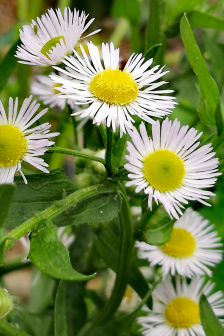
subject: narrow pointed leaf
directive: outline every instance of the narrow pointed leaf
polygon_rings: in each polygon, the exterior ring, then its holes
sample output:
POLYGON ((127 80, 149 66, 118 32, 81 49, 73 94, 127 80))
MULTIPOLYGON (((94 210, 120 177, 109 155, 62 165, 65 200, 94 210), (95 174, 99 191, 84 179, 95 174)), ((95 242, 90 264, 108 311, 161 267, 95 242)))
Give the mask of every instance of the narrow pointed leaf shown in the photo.
POLYGON ((214 313, 208 301, 204 295, 202 293, 199 304, 200 312, 200 317, 203 328, 207 336, 224 336, 224 329, 219 321, 219 320, 214 313))
POLYGON ((60 281, 57 291, 55 300, 54 315, 55 336, 68 336, 67 328, 66 309, 66 282, 64 281, 60 281))
POLYGON ((9 78, 12 74, 17 64, 18 60, 18 59, 14 56, 17 49, 17 47, 20 43, 20 39, 15 42, 15 43, 10 49, 3 59, 2 60, 0 64, 0 93, 4 86, 6 85, 9 78))
POLYGON ((221 134, 223 130, 223 119, 222 115, 218 88, 214 80, 210 75, 206 64, 199 49, 195 39, 186 15, 184 15, 181 20, 180 30, 182 39, 187 53, 188 58, 195 74, 197 75, 200 87, 200 100, 199 111, 200 117, 203 122, 208 125, 217 127, 218 134, 221 134))

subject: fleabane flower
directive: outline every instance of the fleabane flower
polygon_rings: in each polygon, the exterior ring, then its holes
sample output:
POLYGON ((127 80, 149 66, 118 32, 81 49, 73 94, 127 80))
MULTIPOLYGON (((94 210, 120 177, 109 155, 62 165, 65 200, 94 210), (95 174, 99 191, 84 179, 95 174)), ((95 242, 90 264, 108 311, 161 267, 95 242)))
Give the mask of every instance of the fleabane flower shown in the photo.
MULTIPOLYGON (((60 9, 54 10, 49 8, 48 13, 42 15, 41 18, 37 17, 36 23, 33 19, 31 25, 24 25, 22 30, 20 30, 20 37, 22 44, 18 48, 15 56, 21 59, 20 63, 32 65, 46 66, 59 64, 66 55, 72 53, 82 35, 89 27, 94 20, 93 18, 86 24, 86 20, 88 16, 83 12, 79 13, 75 8, 73 12, 67 7, 65 7, 63 16, 60 9)), ((84 37, 86 38, 98 32, 101 30, 97 30, 84 37)))
POLYGON ((18 106, 18 97, 13 104, 13 98, 9 98, 9 105, 8 114, 7 116, 1 101, 0 102, 0 183, 13 183, 15 172, 19 170, 26 184, 27 182, 21 170, 21 162, 25 161, 42 171, 48 173, 47 169, 48 165, 43 159, 37 156, 42 155, 47 151, 47 147, 52 145, 55 143, 49 139, 58 135, 60 133, 49 133, 51 125, 47 123, 31 128, 29 127, 33 124, 47 112, 47 108, 43 110, 34 116, 40 105, 33 101, 31 104, 32 96, 25 99, 19 112, 17 114, 18 106))
POLYGON ((162 266, 163 274, 166 275, 170 272, 173 276, 176 273, 186 277, 191 277, 194 275, 202 275, 205 273, 212 277, 212 272, 207 266, 213 267, 222 260, 222 250, 219 249, 222 245, 218 236, 217 238, 217 232, 213 231, 213 225, 208 225, 209 221, 204 219, 195 211, 189 208, 188 208, 180 219, 174 224, 170 240, 162 246, 156 246, 150 245, 144 242, 137 242, 136 245, 139 248, 141 257, 146 259, 150 262, 151 266, 160 265, 162 266))
POLYGON ((130 162, 125 164, 125 168, 131 173, 127 176, 132 180, 127 182, 126 186, 137 185, 136 193, 143 189, 148 196, 148 205, 151 210, 153 197, 156 203, 161 202, 169 215, 177 219, 183 214, 180 208, 182 207, 181 203, 187 204, 189 200, 195 200, 209 206, 205 201, 214 195, 211 191, 203 190, 203 188, 213 187, 216 181, 216 177, 221 174, 217 172, 218 163, 218 159, 212 157, 216 154, 212 150, 211 143, 198 148, 200 144, 198 141, 202 133, 197 134, 197 130, 188 126, 180 127, 180 122, 176 119, 173 123, 167 118, 160 124, 158 120, 152 127, 152 140, 148 137, 145 125, 141 122, 139 134, 136 128, 130 133, 133 143, 128 142, 127 149, 130 154, 125 157, 130 162))
POLYGON ((120 127, 121 136, 128 129, 133 129, 134 119, 130 116, 135 115, 150 123, 154 123, 153 117, 161 118, 170 113, 175 106, 174 97, 164 95, 172 92, 172 90, 155 90, 167 82, 157 81, 168 72, 163 72, 163 68, 159 69, 158 65, 150 69, 153 59, 144 62, 143 54, 132 54, 130 57, 123 70, 119 68, 119 49, 115 49, 113 44, 102 44, 102 52, 90 41, 88 45, 89 55, 85 52, 84 48, 80 45, 82 57, 74 50, 74 56, 69 56, 63 61, 66 66, 66 70, 56 67, 54 68, 70 77, 68 81, 55 75, 49 76, 57 83, 63 84, 59 89, 65 96, 75 100, 79 104, 90 104, 85 110, 74 113, 74 116, 78 114, 83 118, 88 116, 93 118, 93 123, 98 125, 105 121, 108 128, 112 126, 114 132, 118 123, 120 127))
POLYGON ((142 327, 141 331, 143 335, 148 336, 206 336, 200 321, 199 306, 199 298, 202 293, 206 296, 214 313, 218 317, 224 315, 224 310, 223 295, 220 291, 214 294, 210 295, 214 287, 214 283, 208 282, 203 288, 204 278, 194 277, 188 285, 185 279, 182 281, 177 277, 174 285, 169 277, 168 277, 163 280, 161 284, 156 287, 152 294, 153 300, 153 307, 151 311, 147 308, 144 309, 148 311, 148 315, 143 317, 138 318, 138 322, 142 327))
POLYGON ((62 110, 66 109, 65 108, 66 104, 68 104, 72 110, 76 111, 79 109, 78 107, 72 99, 62 99, 57 96, 62 95, 58 89, 58 87, 62 85, 60 84, 54 83, 49 77, 42 75, 36 75, 35 79, 31 85, 31 94, 39 96, 39 98, 45 105, 49 105, 52 109, 54 107, 58 107, 62 110))

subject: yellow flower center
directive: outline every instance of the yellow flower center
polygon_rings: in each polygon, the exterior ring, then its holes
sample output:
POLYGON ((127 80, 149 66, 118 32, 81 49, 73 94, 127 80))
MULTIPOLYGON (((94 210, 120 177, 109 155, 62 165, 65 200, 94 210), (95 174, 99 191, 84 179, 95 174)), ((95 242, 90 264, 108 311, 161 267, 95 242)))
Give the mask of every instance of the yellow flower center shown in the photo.
POLYGON ((60 39, 63 39, 64 43, 65 41, 63 36, 59 36, 51 39, 42 47, 41 52, 43 54, 49 59, 51 58, 48 55, 48 54, 52 49, 54 46, 55 48, 57 44, 60 44, 60 39))
POLYGON ((129 73, 122 71, 117 68, 116 70, 106 69, 100 72, 95 76, 94 76, 90 82, 90 89, 93 94, 100 100, 107 103, 111 104, 124 105, 129 103, 134 100, 137 96, 138 92, 138 87, 136 83, 129 73))
POLYGON ((12 166, 18 163, 24 156, 26 152, 27 148, 27 143, 26 139, 24 135, 16 126, 10 125, 0 125, 0 167, 7 167, 12 166))
POLYGON ((163 252, 173 257, 177 257, 182 258, 192 255, 195 250, 196 244, 196 242, 194 238, 189 232, 184 229, 180 228, 173 228, 170 240, 165 244, 161 246, 160 247, 163 252))
POLYGON ((182 180, 185 174, 184 165, 183 161, 174 153, 167 149, 159 149, 153 153, 149 154, 144 161, 144 165, 143 169, 146 179, 153 188, 158 190, 162 192, 174 190, 182 184, 182 180))
POLYGON ((167 320, 168 323, 172 326, 176 328, 188 328, 197 323, 199 323, 200 319, 199 312, 199 307, 197 303, 188 298, 182 297, 178 297, 171 301, 166 307, 165 312, 165 316, 167 320))
POLYGON ((62 93, 60 91, 55 88, 60 87, 62 86, 62 84, 56 83, 55 83, 53 87, 53 90, 55 94, 62 93))

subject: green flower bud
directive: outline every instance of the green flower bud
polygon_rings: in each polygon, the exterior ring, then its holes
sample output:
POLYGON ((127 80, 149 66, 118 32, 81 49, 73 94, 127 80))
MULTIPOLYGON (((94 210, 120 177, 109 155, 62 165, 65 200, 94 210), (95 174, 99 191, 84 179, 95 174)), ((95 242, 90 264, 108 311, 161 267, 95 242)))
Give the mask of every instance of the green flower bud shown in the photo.
POLYGON ((6 289, 4 289, 0 288, 0 319, 3 318, 11 312, 13 308, 13 300, 12 298, 6 289))
MULTIPOLYGON (((76 164, 77 166, 82 168, 90 165, 90 160, 80 157, 79 156, 76 160, 76 164)), ((87 148, 86 148, 82 150, 81 153, 89 155, 94 155, 94 152, 91 150, 87 148)))
POLYGON ((90 186, 92 182, 92 179, 90 174, 85 172, 83 173, 77 174, 74 181, 78 189, 84 188, 90 186))
MULTIPOLYGON (((101 175, 104 175, 106 172, 104 165, 101 163, 96 161, 92 161, 91 164, 92 167, 96 174, 97 173, 101 175)), ((105 150, 100 150, 95 153, 95 156, 103 158, 105 157, 105 150)))

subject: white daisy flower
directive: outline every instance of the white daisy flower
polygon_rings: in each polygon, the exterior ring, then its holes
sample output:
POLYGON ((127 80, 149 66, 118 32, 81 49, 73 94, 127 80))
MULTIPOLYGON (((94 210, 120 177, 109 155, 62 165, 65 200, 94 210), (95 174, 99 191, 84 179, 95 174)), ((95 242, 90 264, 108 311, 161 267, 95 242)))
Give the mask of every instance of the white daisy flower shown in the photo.
MULTIPOLYGON (((15 57, 24 60, 19 62, 24 64, 46 66, 59 64, 65 56, 73 52, 73 48, 75 48, 83 33, 87 30, 94 20, 92 18, 86 25, 85 23, 88 16, 83 12, 79 13, 75 8, 73 12, 67 7, 64 8, 64 17, 59 9, 55 10, 49 8, 48 12, 40 17, 42 18, 37 17, 37 23, 33 19, 31 25, 24 25, 22 30, 20 30, 20 38, 22 42, 22 45, 18 47, 15 57)), ((101 30, 97 30, 85 37, 85 38, 98 32, 101 30)))
POLYGON ((37 156, 42 155, 47 151, 47 147, 55 144, 48 139, 56 136, 60 133, 49 133, 51 125, 48 122, 33 128, 28 128, 39 119, 47 112, 47 108, 38 113, 35 117, 33 117, 40 105, 33 101, 31 104, 32 96, 25 99, 18 114, 17 115, 18 103, 18 98, 16 98, 13 105, 13 98, 9 98, 9 104, 8 117, 0 100, 0 149, 1 147, 0 156, 0 183, 13 183, 15 172, 20 171, 25 183, 27 183, 26 179, 21 170, 21 162, 25 161, 42 171, 48 173, 49 171, 45 168, 49 165, 42 159, 37 156))
POLYGON ((147 316, 138 317, 138 322, 142 327, 142 334, 146 336, 206 336, 200 321, 199 306, 199 298, 202 293, 206 296, 216 316, 224 316, 224 304, 223 295, 221 291, 214 294, 210 295, 215 285, 209 281, 202 289, 204 278, 195 277, 195 278, 191 280, 190 284, 187 284, 186 280, 180 281, 179 277, 176 277, 175 288, 169 276, 163 280, 163 282, 152 292, 153 302, 153 308, 151 312, 147 307, 143 309, 149 312, 147 316))
MULTIPOLYGON (((72 110, 76 111, 79 109, 78 107, 72 99, 62 99, 57 96, 62 95, 58 89, 58 87, 62 85, 60 84, 54 83, 49 77, 41 75, 36 75, 35 79, 31 85, 31 94, 39 96, 39 98, 45 105, 49 105, 52 109, 54 107, 58 107, 62 110, 64 110, 66 105, 68 104, 71 108, 72 110)), ((65 77, 65 74, 61 76, 65 77)))
POLYGON ((174 97, 163 95, 174 91, 170 90, 155 90, 167 82, 157 80, 168 72, 163 72, 163 68, 159 69, 158 65, 148 70, 153 61, 153 58, 145 62, 141 54, 132 54, 123 70, 119 69, 119 49, 115 49, 113 44, 102 44, 102 54, 99 50, 92 42, 88 43, 89 56, 80 44, 83 58, 74 50, 75 57, 69 56, 63 61, 66 66, 66 70, 56 67, 54 68, 70 77, 69 81, 54 75, 50 76, 55 82, 63 84, 59 89, 65 96, 75 100, 79 104, 89 104, 87 109, 74 113, 74 116, 78 114, 83 118, 88 116, 93 118, 93 123, 100 124, 105 120, 108 127, 112 126, 114 132, 118 123, 120 127, 121 135, 128 129, 132 129, 134 120, 130 115, 135 115, 150 123, 156 122, 150 117, 162 117, 170 113, 175 106, 174 97))
POLYGON ((130 133, 134 145, 128 141, 127 149, 130 154, 125 157, 130 162, 125 164, 125 168, 132 173, 127 176, 132 180, 127 182, 126 186, 137 185, 136 193, 143 189, 148 196, 148 205, 151 210, 153 197, 156 203, 161 202, 171 218, 179 219, 179 214, 183 215, 180 207, 184 208, 180 203, 188 204, 188 200, 195 200, 209 206, 204 200, 215 194, 202 188, 213 187, 216 181, 216 177, 221 174, 217 172, 218 162, 218 158, 212 158, 215 154, 212 150, 211 143, 198 148, 201 143, 197 141, 203 133, 197 134, 197 130, 188 126, 180 127, 180 122, 176 119, 173 123, 167 118, 160 124, 158 120, 155 125, 152 125, 152 139, 148 138, 147 132, 144 123, 140 124, 140 136, 136 128, 130 133))
POLYGON ((190 277, 194 275, 202 275, 205 273, 212 277, 212 272, 207 266, 213 267, 222 260, 222 250, 216 249, 222 246, 222 244, 217 242, 221 240, 217 235, 217 231, 213 231, 214 225, 208 226, 209 222, 208 220, 204 220, 198 213, 189 208, 188 208, 180 219, 174 224, 170 240, 165 244, 161 246, 156 246, 150 245, 144 242, 137 242, 136 245, 140 250, 141 257, 148 260, 153 267, 158 264, 162 266, 163 274, 167 275, 170 271, 173 276, 177 273, 183 276, 190 277))

